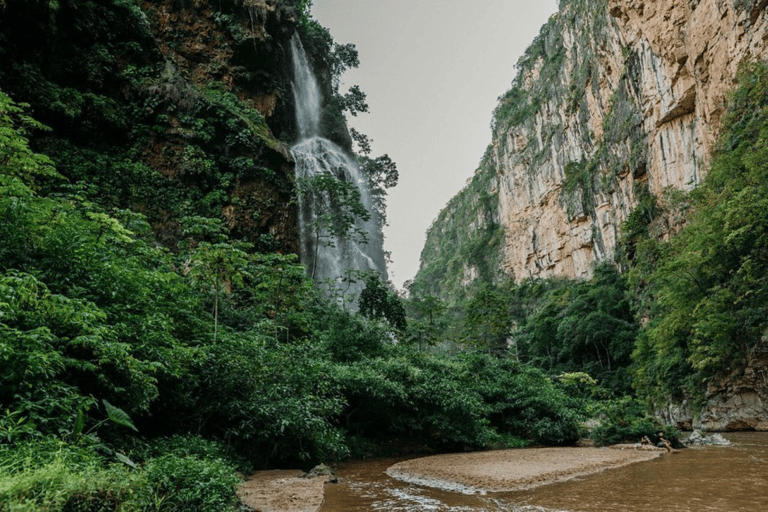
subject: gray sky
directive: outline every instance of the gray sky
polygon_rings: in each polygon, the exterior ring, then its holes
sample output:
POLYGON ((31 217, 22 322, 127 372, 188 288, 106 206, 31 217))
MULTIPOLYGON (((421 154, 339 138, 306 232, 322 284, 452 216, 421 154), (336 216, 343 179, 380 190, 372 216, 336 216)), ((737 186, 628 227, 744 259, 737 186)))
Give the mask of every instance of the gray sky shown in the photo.
POLYGON ((474 2, 463 0, 313 0, 312 16, 329 30, 337 43, 354 43, 359 51, 360 68, 348 71, 342 78, 342 92, 357 83, 367 95, 370 113, 348 118, 350 125, 373 139, 373 157, 386 153, 397 163, 400 176, 399 185, 389 191, 385 249, 391 251, 393 262, 389 267, 390 277, 398 287, 417 272, 426 231, 441 210, 474 173, 491 138, 490 121, 499 96, 508 90, 514 77, 514 65, 552 13, 557 10, 557 0, 481 0, 474 2))

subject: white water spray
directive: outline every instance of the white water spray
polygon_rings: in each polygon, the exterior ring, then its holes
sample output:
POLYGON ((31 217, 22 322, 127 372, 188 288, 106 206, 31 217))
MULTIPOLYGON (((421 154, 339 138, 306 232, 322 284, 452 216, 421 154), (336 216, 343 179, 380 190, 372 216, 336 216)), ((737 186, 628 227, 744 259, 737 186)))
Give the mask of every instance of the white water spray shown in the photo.
POLYGON ((307 267, 308 274, 320 283, 328 283, 329 290, 333 287, 344 291, 344 297, 356 296, 362 288, 362 283, 350 284, 342 280, 348 271, 376 270, 386 279, 386 270, 381 236, 373 214, 373 202, 367 180, 362 174, 354 158, 337 145, 319 135, 322 96, 315 77, 312 72, 298 35, 294 35, 291 43, 293 55, 294 75, 293 89, 300 140, 291 148, 296 164, 295 169, 296 177, 305 179, 329 174, 341 181, 353 184, 360 193, 360 202, 372 215, 369 221, 358 219, 356 224, 344 237, 335 236, 322 221, 322 216, 331 213, 339 205, 334 205, 326 192, 302 194, 299 201, 299 225, 301 237, 301 259, 307 267), (363 240, 361 233, 365 233, 367 241, 363 240))

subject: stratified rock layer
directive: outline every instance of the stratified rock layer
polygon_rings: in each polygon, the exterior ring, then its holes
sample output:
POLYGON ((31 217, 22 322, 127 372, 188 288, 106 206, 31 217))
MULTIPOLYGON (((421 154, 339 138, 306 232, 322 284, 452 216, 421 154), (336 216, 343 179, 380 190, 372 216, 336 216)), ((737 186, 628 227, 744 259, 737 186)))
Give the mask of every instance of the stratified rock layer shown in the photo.
POLYGON ((714 142, 726 95, 732 87, 741 61, 768 57, 765 43, 768 36, 767 2, 734 2, 718 0, 649 2, 624 0, 606 2, 561 2, 561 11, 550 20, 548 30, 543 31, 545 53, 520 67, 523 91, 538 97, 541 105, 535 115, 515 124, 500 118, 493 143, 496 170, 499 177, 499 203, 501 223, 507 228, 503 268, 517 280, 531 276, 589 277, 594 263, 611 257, 616 246, 619 228, 637 203, 641 186, 660 198, 668 187, 687 190, 699 183, 705 173, 708 154, 714 142), (569 166, 584 163, 590 173, 588 185, 568 188, 569 166))

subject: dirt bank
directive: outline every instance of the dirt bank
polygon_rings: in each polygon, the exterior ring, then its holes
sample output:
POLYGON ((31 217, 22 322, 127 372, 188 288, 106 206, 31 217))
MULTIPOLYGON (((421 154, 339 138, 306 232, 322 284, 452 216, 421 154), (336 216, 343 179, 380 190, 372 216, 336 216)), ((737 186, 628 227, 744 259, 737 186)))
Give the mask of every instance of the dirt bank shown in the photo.
POLYGON ((411 483, 468 493, 521 490, 590 474, 636 462, 650 460, 663 454, 664 450, 653 447, 635 448, 631 445, 618 445, 610 448, 542 448, 494 451, 432 456, 401 462, 390 467, 386 472, 391 477, 411 483))
POLYGON ((251 476, 243 483, 238 491, 238 495, 243 503, 258 512, 316 512, 322 505, 324 497, 323 489, 328 477, 322 477, 306 478, 301 470, 277 470, 273 471, 260 471, 251 476))

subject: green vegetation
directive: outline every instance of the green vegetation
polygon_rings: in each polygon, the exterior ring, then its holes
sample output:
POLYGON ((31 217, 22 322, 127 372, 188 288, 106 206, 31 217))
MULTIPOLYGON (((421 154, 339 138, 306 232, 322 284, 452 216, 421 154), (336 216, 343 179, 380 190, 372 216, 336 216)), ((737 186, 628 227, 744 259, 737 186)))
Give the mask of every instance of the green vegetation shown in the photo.
MULTIPOLYGON (((359 64, 358 51, 353 43, 339 44, 334 41, 329 31, 315 20, 304 15, 299 22, 298 31, 304 48, 314 69, 315 75, 319 77, 329 76, 329 80, 321 80, 325 100, 320 123, 320 135, 349 150, 352 148, 352 141, 346 124, 345 111, 354 117, 359 113, 368 112, 365 93, 356 85, 351 86, 346 94, 339 91, 340 78, 344 71, 351 68, 356 68, 359 64)), ((308 9, 312 1, 300 2, 308 9)))
POLYGON ((534 171, 552 165, 546 146, 557 144, 558 132, 547 120, 561 117, 538 115, 545 101, 549 111, 565 112, 579 122, 585 111, 587 88, 597 94, 597 61, 594 54, 570 54, 572 47, 588 53, 597 47, 589 42, 609 27, 605 2, 561 1, 561 12, 552 17, 518 64, 518 75, 509 91, 501 97, 493 120, 494 142, 471 183, 451 201, 428 231, 420 272, 410 286, 408 340, 424 350, 479 350, 538 367, 573 393, 593 401, 585 415, 603 419, 590 435, 601 443, 633 438, 655 425, 645 414, 672 401, 686 399, 700 404, 708 385, 722 378, 740 374, 750 360, 760 357, 767 351, 764 269, 765 154, 766 130, 766 64, 757 62, 745 66, 720 130, 720 139, 704 184, 689 194, 669 189, 659 198, 651 194, 646 183, 646 145, 635 87, 640 61, 634 52, 625 48, 623 69, 608 71, 619 74, 599 138, 587 130, 575 134, 585 153, 575 161, 556 163, 565 170, 560 200, 571 217, 594 217, 598 196, 612 192, 618 177, 632 172, 637 184, 633 194, 639 202, 622 227, 615 262, 596 268, 590 281, 522 280, 499 272, 504 232, 494 233, 498 196, 491 158, 509 159, 534 171), (565 385, 561 376, 583 373, 595 384, 565 385), (565 49, 559 35, 566 31, 584 40, 565 49), (506 147, 514 141, 514 152, 506 147))
POLYGON ((285 95, 291 84, 280 63, 266 62, 257 86, 238 61, 244 51, 254 51, 255 40, 235 41, 231 35, 232 27, 245 24, 248 14, 239 1, 217 2, 218 11, 199 20, 221 52, 206 66, 192 67, 187 42, 191 13, 179 4, 177 23, 168 24, 160 0, 145 3, 143 13, 137 2, 118 0, 99 2, 74 0, 67 2, 9 2, 2 20, 3 39, 0 44, 5 64, 0 72, 0 87, 14 99, 33 104, 36 117, 54 131, 32 140, 34 148, 50 157, 66 180, 42 183, 48 193, 76 194, 106 208, 130 209, 145 214, 159 242, 176 250, 183 239, 181 219, 194 216, 223 219, 234 238, 244 238, 258 250, 292 250, 296 245, 294 233, 276 233, 275 203, 289 205, 293 193, 292 172, 284 157, 285 147, 275 137, 293 134, 292 105, 283 101, 275 105, 270 125, 254 104, 255 93, 285 95), (154 39, 162 32, 164 40, 154 39))
MULTIPOLYGON (((649 316, 650 321, 639 337, 634 356, 637 363, 636 386, 643 395, 654 401, 686 395, 701 397, 707 383, 743 366, 747 359, 766 350, 766 316, 768 301, 765 264, 768 194, 765 159, 768 133, 768 64, 750 63, 742 68, 738 87, 732 95, 709 171, 703 183, 686 198, 688 211, 686 227, 668 243, 652 237, 653 229, 645 236, 638 232, 634 265, 629 275, 638 295, 641 314, 649 316)), ((668 214, 679 208, 680 197, 657 208, 654 223, 663 222, 668 214)))
MULTIPOLYGON (((657 199, 645 189, 635 190, 641 201, 622 228, 620 264, 597 266, 590 281, 526 280, 517 284, 499 271, 503 240, 491 147, 472 180, 431 226, 422 259, 426 264, 404 299, 373 274, 345 276, 346 284, 363 281, 358 313, 346 308, 346 290, 324 295, 289 249, 291 242, 276 240, 263 217, 289 215, 294 192, 330 191, 341 208, 316 231, 350 234, 350 217, 374 215, 383 226, 385 190, 398 182, 397 168, 387 156, 369 159, 370 140, 352 131, 378 202, 374 213, 362 211, 353 191, 333 180, 294 183, 285 173, 283 145, 274 134, 291 139, 292 124, 266 119, 246 93, 210 70, 201 84, 183 67, 183 38, 172 28, 170 55, 155 48, 136 1, 99 2, 0 2, 4 14, 23 12, 40 21, 39 40, 54 52, 59 68, 14 44, 11 29, 0 31, 1 87, 12 86, 12 96, 0 91, 0 414, 0 510, 238 510, 235 487, 252 468, 305 465, 355 456, 525 446, 531 444, 567 445, 588 434, 599 444, 650 437, 664 427, 668 439, 677 434, 649 417, 647 408, 677 397, 700 397, 705 385, 766 351, 768 203, 768 64, 745 65, 730 104, 704 185, 687 195, 671 192, 657 199), (682 215, 688 225, 667 242, 659 237, 671 217, 682 215), (241 226, 244 213, 258 226, 251 230, 241 226), (123 19, 121 30, 103 30, 123 19)), ((565 192, 587 194, 626 163, 633 173, 642 169, 642 139, 619 137, 637 125, 629 88, 618 90, 604 128, 607 137, 591 157, 568 165, 565 192)), ((298 0, 299 23, 316 64, 337 73, 357 60, 353 47, 335 45, 326 30, 308 17, 309 2, 298 0)), ((530 121, 545 91, 514 89, 498 112, 497 129, 530 121)), ((562 68, 563 45, 551 27, 543 31, 520 67, 544 60, 543 74, 562 68)), ((251 50, 253 41, 236 41, 234 2, 219 2, 220 42, 251 50)), ((359 89, 344 96, 333 90, 332 114, 365 111, 359 89)), ((280 85, 277 66, 263 87, 280 85)), ((555 140, 556 130, 542 126, 542 140, 555 140)), ((577 111, 581 100, 572 90, 567 93, 577 111)), ((539 140, 529 143, 532 156, 540 154, 539 140)), ((246 76, 235 70, 227 80, 241 81, 246 76)), ((576 69, 576 80, 587 80, 588 71, 576 69)), ((556 17, 549 24, 575 21, 556 17)))
MULTIPOLYGON (((623 225, 617 263, 597 266, 590 281, 548 280, 525 280, 518 284, 482 277, 463 285, 463 294, 442 286, 442 280, 460 284, 462 276, 450 270, 475 259, 461 259, 462 245, 450 246, 452 232, 473 224, 460 216, 480 194, 459 194, 448 207, 461 200, 463 206, 445 211, 431 229, 425 253, 430 255, 411 288, 411 298, 407 306, 414 324, 413 338, 433 344, 448 341, 455 351, 471 347, 517 359, 553 375, 574 395, 598 400, 587 406, 585 415, 603 418, 591 434, 597 442, 617 442, 660 427, 644 414, 671 401, 687 399, 700 404, 707 386, 717 379, 739 374, 750 360, 766 352, 766 249, 766 141, 768 137, 768 63, 749 63, 740 72, 739 85, 731 96, 705 182, 692 192, 668 191, 660 198, 652 196, 645 185, 637 186, 638 205, 623 225), (593 383, 586 386, 563 382, 562 377, 582 373, 593 383), (671 239, 665 236, 684 220, 685 227, 671 239)), ((596 184, 597 164, 594 160, 567 165, 564 191, 588 193, 596 184)), ((606 137, 632 123, 634 112, 615 112, 606 122, 606 137)), ((596 155, 610 155, 605 144, 596 155)))
POLYGON ((536 368, 475 350, 455 355, 426 354, 414 343, 394 343, 408 330, 402 301, 374 276, 368 276, 357 314, 324 299, 293 256, 246 252, 247 247, 229 238, 216 219, 188 218, 182 230, 185 241, 175 253, 154 244, 152 229, 141 214, 102 206, 74 193, 49 193, 49 181, 61 179, 51 161, 29 149, 27 134, 43 127, 25 114, 22 107, 0 93, 0 324, 0 365, 11 370, 2 375, 0 430, 0 507, 19 511, 44 506, 52 509, 147 510, 235 510, 235 470, 300 464, 413 449, 424 452, 534 443, 568 444, 578 437, 586 404, 536 368))
POLYGON ((496 180, 489 147, 478 169, 468 185, 448 203, 427 231, 427 240, 421 254, 422 267, 417 277, 410 286, 411 295, 415 297, 435 296, 451 302, 471 295, 473 286, 467 286, 467 281, 481 283, 496 283, 504 280, 504 276, 498 273, 502 255, 503 229, 498 223, 498 196, 493 190, 496 180), (468 267, 470 261, 473 269, 468 267))
MULTIPOLYGON (((487 284, 480 285, 469 298, 454 302, 450 308, 436 307, 429 325, 442 325, 442 340, 506 357, 510 357, 545 371, 551 375, 579 372, 585 372, 598 381, 608 394, 631 393, 630 358, 639 327, 634 318, 626 280, 612 265, 604 264, 595 269, 594 277, 587 281, 571 281, 563 279, 541 280, 526 280, 517 286, 508 281, 496 286, 487 284)), ((424 317, 418 311, 430 298, 414 298, 408 308, 416 318, 424 317)))

